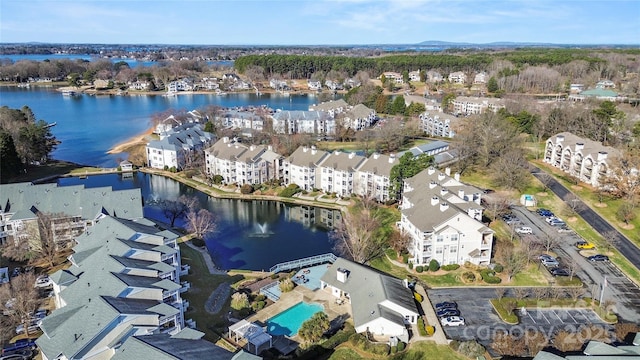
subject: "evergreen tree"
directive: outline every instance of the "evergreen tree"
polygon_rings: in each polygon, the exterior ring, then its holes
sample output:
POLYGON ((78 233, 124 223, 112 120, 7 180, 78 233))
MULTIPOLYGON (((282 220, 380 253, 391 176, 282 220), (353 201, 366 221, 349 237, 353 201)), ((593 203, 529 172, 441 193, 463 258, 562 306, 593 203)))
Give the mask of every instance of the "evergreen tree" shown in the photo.
POLYGON ((499 87, 496 78, 492 76, 487 83, 487 88, 488 92, 493 93, 494 93, 499 90, 499 87))
POLYGON ((12 138, 10 134, 4 130, 0 130, 0 174, 4 183, 9 178, 16 175, 23 167, 17 152, 12 138))

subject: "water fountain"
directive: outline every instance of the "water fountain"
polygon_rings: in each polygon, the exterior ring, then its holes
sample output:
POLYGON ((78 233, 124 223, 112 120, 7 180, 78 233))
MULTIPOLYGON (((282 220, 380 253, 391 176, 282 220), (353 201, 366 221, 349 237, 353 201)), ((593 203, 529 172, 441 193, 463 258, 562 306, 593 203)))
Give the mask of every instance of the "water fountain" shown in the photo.
POLYGON ((265 237, 269 237, 275 233, 271 231, 268 231, 267 227, 267 223, 261 224, 258 223, 254 225, 256 226, 258 231, 249 234, 249 237, 260 237, 264 238, 265 237))

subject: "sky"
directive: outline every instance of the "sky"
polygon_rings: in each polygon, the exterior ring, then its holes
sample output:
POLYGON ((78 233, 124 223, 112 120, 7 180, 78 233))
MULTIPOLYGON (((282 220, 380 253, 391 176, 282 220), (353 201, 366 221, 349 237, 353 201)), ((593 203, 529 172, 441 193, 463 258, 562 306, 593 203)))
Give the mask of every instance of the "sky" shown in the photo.
POLYGON ((640 44, 640 0, 634 0, 419 0, 143 0, 0 0, 0 43, 34 42, 57 43, 141 44, 243 45, 333 45, 414 44, 431 40, 454 42, 483 43, 508 41, 565 44, 640 44))

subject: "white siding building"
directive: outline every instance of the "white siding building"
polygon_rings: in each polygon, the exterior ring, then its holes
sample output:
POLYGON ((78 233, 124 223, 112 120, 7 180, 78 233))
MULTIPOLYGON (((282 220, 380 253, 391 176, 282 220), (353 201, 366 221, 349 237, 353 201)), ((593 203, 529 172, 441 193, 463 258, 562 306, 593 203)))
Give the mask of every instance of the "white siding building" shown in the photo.
POLYGON ((320 182, 320 189, 325 192, 330 193, 335 193, 339 196, 346 197, 355 192, 354 188, 356 169, 367 159, 354 153, 344 153, 336 151, 328 155, 319 166, 320 182))
POLYGON ((400 229, 411 236, 409 251, 411 255, 410 261, 416 264, 427 264, 434 258, 440 265, 455 264, 463 265, 466 261, 479 265, 487 265, 490 261, 494 232, 481 222, 483 209, 480 204, 481 191, 460 182, 457 174, 452 178, 432 167, 405 181, 401 209, 400 229))
POLYGON ((205 166, 207 175, 210 177, 217 175, 222 176, 224 183, 241 185, 246 184, 260 184, 281 177, 280 169, 281 169, 282 156, 272 151, 271 146, 251 145, 247 146, 224 137, 209 148, 205 150, 205 166))
POLYGON ((318 150, 314 146, 310 147, 300 147, 287 158, 283 162, 283 174, 285 185, 296 184, 303 190, 309 191, 320 187, 320 178, 318 169, 329 155, 326 151, 318 150))
POLYGON ((175 167, 177 170, 181 170, 186 164, 186 157, 192 152, 201 151, 213 141, 214 135, 204 131, 202 125, 195 123, 187 123, 174 127, 160 135, 160 140, 150 141, 146 147, 147 165, 150 167, 160 169, 175 167))
POLYGON ((393 166, 399 162, 396 156, 392 155, 385 155, 374 153, 357 169, 355 183, 355 193, 360 196, 372 198, 380 202, 384 202, 392 200, 389 193, 390 181, 390 173, 393 166))

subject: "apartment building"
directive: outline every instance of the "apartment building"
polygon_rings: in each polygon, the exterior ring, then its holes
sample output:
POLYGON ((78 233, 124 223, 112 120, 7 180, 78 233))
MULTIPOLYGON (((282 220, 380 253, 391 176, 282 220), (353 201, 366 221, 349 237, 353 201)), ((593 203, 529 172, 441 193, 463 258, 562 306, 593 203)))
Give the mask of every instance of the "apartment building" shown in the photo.
POLYGON ((569 132, 563 132, 551 137, 546 141, 544 158, 544 162, 558 168, 583 182, 598 188, 603 177, 607 176, 609 166, 608 163, 613 158, 621 156, 620 151, 612 147, 602 145, 602 143, 577 136, 569 132))
POLYGON ((427 134, 431 136, 453 138, 455 134, 454 126, 460 121, 457 117, 439 112, 426 112, 419 115, 421 129, 427 134))
POLYGON ((325 192, 330 193, 335 193, 339 196, 346 197, 355 192, 355 187, 356 169, 367 160, 364 156, 357 155, 354 153, 345 153, 336 151, 332 153, 329 153, 319 165, 320 189, 325 192))
POLYGON ((448 75, 448 81, 451 83, 460 84, 464 84, 466 81, 467 77, 465 73, 460 71, 456 71, 458 72, 453 72, 448 75))
POLYGON ((320 188, 320 177, 317 172, 320 166, 329 155, 328 151, 318 150, 315 146, 309 147, 304 146, 297 149, 287 158, 283 162, 283 176, 285 185, 295 184, 304 190, 310 191, 316 188, 320 188))
POLYGON ((400 162, 397 157, 393 155, 386 155, 374 153, 363 163, 356 170, 355 193, 360 196, 372 198, 379 202, 384 202, 392 200, 389 193, 390 181, 390 175, 391 169, 400 162))
POLYGON ((492 98, 466 97, 457 97, 452 103, 453 109, 453 113, 459 115, 467 115, 480 114, 485 111, 491 111, 496 112, 500 109, 505 107, 504 100, 500 99, 492 98))
POLYGON ((54 240, 59 246, 66 247, 77 236, 89 228, 100 218, 108 215, 126 218, 138 218, 143 216, 142 207, 142 198, 140 189, 121 190, 115 191, 110 187, 86 188, 82 185, 60 187, 55 184, 12 183, 0 185, 0 228, 0 245, 10 241, 34 241, 35 236, 39 236, 38 223, 38 213, 44 213, 49 215, 52 222, 54 240))
POLYGON ((342 118, 343 124, 346 128, 350 128, 356 131, 360 131, 370 127, 376 121, 377 117, 375 110, 371 109, 366 106, 362 104, 358 104, 345 112, 342 118))
POLYGON ((201 151, 213 141, 214 137, 212 133, 206 132, 201 124, 193 122, 189 122, 174 127, 160 134, 160 140, 155 140, 148 143, 146 147, 147 166, 158 169, 173 168, 180 170, 184 168, 187 163, 188 157, 192 156, 195 152, 201 151))
POLYGON ((272 180, 282 178, 281 170, 283 157, 272 150, 271 146, 253 145, 244 145, 225 136, 209 148, 205 150, 205 167, 207 175, 211 176, 218 175, 222 175, 224 183, 241 185, 246 184, 260 184, 272 180))
POLYGON ((275 133, 286 134, 296 134, 329 135, 335 134, 335 121, 327 112, 321 111, 297 111, 279 110, 271 116, 272 120, 273 130, 275 133))
POLYGON ((483 209, 480 203, 481 193, 479 189, 464 184, 459 181, 459 175, 449 176, 447 169, 444 173, 434 168, 429 168, 404 182, 399 227, 412 238, 409 248, 411 262, 415 264, 427 264, 434 258, 440 265, 472 263, 479 265, 486 265, 490 263, 494 232, 481 222, 483 209))
POLYGON ((331 118, 335 118, 339 114, 346 112, 346 111, 352 107, 343 99, 337 99, 339 100, 334 100, 321 103, 316 105, 312 105, 309 107, 309 111, 320 111, 328 113, 331 118))

